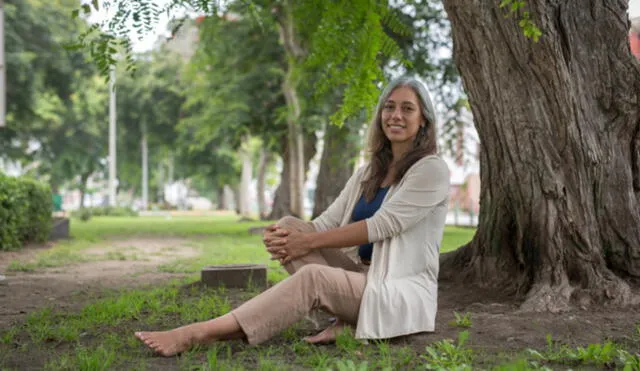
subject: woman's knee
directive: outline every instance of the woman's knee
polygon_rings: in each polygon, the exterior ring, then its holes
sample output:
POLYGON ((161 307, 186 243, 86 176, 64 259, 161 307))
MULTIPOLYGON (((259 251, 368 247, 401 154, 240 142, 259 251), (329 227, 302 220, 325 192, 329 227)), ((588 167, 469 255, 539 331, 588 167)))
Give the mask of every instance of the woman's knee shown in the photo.
POLYGON ((297 271, 295 275, 298 275, 300 279, 304 280, 311 283, 321 280, 326 277, 326 270, 331 268, 325 265, 319 264, 315 264, 307 264, 303 266, 297 271))
POLYGON ((281 228, 298 231, 305 232, 312 231, 314 228, 310 223, 298 218, 291 216, 285 216, 279 220, 276 224, 281 228))

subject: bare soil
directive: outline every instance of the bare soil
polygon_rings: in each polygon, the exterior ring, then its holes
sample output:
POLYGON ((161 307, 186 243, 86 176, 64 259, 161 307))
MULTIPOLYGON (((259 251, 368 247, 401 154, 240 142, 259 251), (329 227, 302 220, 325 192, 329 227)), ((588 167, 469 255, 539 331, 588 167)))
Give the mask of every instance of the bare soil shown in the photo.
POLYGON ((113 240, 102 242, 82 252, 87 256, 99 261, 93 261, 61 267, 41 269, 36 272, 6 272, 6 267, 14 260, 28 262, 39 252, 50 247, 33 245, 19 251, 0 252, 0 274, 5 275, 6 279, 0 282, 0 331, 9 327, 12 323, 22 320, 29 313, 48 306, 54 309, 65 310, 81 306, 106 290, 138 287, 182 277, 186 275, 159 272, 155 269, 160 265, 182 258, 197 256, 198 252, 190 246, 188 240, 172 238, 136 238, 123 240, 113 240))
MULTIPOLYGON (((573 346, 584 345, 611 340, 624 344, 631 352, 640 352, 640 336, 635 333, 640 317, 640 307, 594 307, 555 314, 549 313, 524 313, 519 311, 519 302, 495 292, 462 286, 445 281, 440 283, 438 320, 436 333, 420 334, 391 340, 393 344, 409 345, 421 352, 431 343, 443 339, 455 339, 462 329, 451 325, 455 312, 462 313, 472 312, 469 345, 490 354, 517 352, 527 348, 542 349, 546 348, 546 336, 551 335, 553 340, 573 346)), ((0 283, 0 333, 14 323, 23 320, 28 313, 47 306, 62 310, 76 310, 97 296, 106 289, 134 288, 152 283, 159 284, 183 275, 156 272, 156 268, 161 264, 197 254, 187 240, 179 239, 138 238, 105 242, 84 251, 95 256, 119 253, 129 258, 136 255, 138 260, 107 260, 76 264, 67 267, 47 269, 34 273, 6 273, 5 268, 13 260, 28 260, 44 247, 31 247, 19 252, 0 252, 0 274, 5 274, 8 278, 0 283)), ((175 361, 153 357, 150 361, 150 366, 165 369, 178 369, 180 364, 175 361)), ((247 297, 247 292, 228 290, 229 299, 235 308, 247 297)), ((286 346, 289 341, 277 335, 265 345, 286 346)), ((314 333, 316 329, 309 323, 301 329, 301 335, 314 333)), ((245 346, 235 341, 232 346, 234 351, 245 346)), ((328 316, 320 316, 320 322, 327 323, 328 316)), ((33 358, 24 362, 34 365, 33 358)))

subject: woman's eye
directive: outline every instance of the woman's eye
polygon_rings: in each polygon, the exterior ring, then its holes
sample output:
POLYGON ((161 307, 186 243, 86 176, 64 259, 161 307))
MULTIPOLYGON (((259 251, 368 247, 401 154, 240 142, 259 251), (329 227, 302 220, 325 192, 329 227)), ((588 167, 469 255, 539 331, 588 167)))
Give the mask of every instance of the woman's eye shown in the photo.
POLYGON ((388 104, 384 106, 384 109, 387 110, 393 110, 395 107, 392 105, 388 104))
POLYGON ((414 110, 413 107, 409 106, 405 106, 404 108, 403 106, 403 110, 406 112, 410 112, 414 110))

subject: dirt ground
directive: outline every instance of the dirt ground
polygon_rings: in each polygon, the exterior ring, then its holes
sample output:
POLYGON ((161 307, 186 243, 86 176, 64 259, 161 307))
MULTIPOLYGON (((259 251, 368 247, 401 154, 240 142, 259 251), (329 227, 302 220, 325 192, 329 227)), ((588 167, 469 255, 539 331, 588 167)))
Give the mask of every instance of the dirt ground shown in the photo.
POLYGON ((11 324, 24 318, 29 313, 46 306, 56 309, 67 310, 81 306, 105 290, 142 286, 157 282, 163 282, 186 275, 157 272, 156 268, 161 265, 182 258, 197 256, 198 252, 190 246, 188 240, 172 238, 134 238, 136 239, 116 240, 104 242, 83 252, 89 257, 107 256, 109 260, 92 261, 63 267, 49 268, 32 272, 6 272, 6 267, 14 260, 25 262, 29 260, 45 247, 37 246, 30 246, 21 251, 0 252, 0 274, 6 276, 5 280, 0 281, 0 330, 8 328, 11 324))
MULTIPOLYGON (((454 318, 454 311, 460 313, 472 312, 469 345, 477 349, 495 353, 521 350, 526 348, 543 349, 546 345, 546 337, 549 333, 555 341, 575 346, 612 340, 626 344, 630 351, 640 352, 640 344, 636 326, 640 318, 640 307, 614 308, 593 308, 556 314, 546 313, 519 313, 517 302, 490 292, 456 285, 449 282, 440 282, 439 307, 436 332, 431 334, 420 334, 394 340, 401 343, 407 343, 418 349, 443 338, 455 339, 460 329, 449 324, 454 318)), ((143 260, 99 261, 77 264, 69 267, 48 269, 34 273, 5 273, 6 266, 13 260, 27 260, 41 249, 32 247, 20 252, 0 252, 0 273, 8 277, 0 283, 0 330, 8 328, 11 324, 21 320, 29 313, 45 306, 66 310, 79 308, 105 289, 131 288, 152 283, 163 282, 183 275, 157 272, 155 268, 178 258, 194 256, 197 252, 189 246, 188 240, 174 239, 132 239, 111 241, 107 245, 97 246, 87 250, 88 254, 101 255, 118 248, 127 248, 128 253, 138 254, 148 258, 143 260)), ((282 339, 275 338, 273 344, 281 343, 282 339)), ((230 298, 234 305, 238 300, 230 298)))

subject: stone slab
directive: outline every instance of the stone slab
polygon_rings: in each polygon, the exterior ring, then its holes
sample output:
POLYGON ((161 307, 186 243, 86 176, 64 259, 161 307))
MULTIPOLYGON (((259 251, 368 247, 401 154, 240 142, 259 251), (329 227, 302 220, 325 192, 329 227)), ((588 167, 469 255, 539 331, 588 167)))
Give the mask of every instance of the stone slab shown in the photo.
POLYGON ((230 264, 226 265, 220 265, 204 267, 201 272, 201 282, 205 285, 212 287, 218 287, 223 286, 227 288, 258 288, 262 289, 266 288, 267 282, 267 267, 263 264, 230 264))

